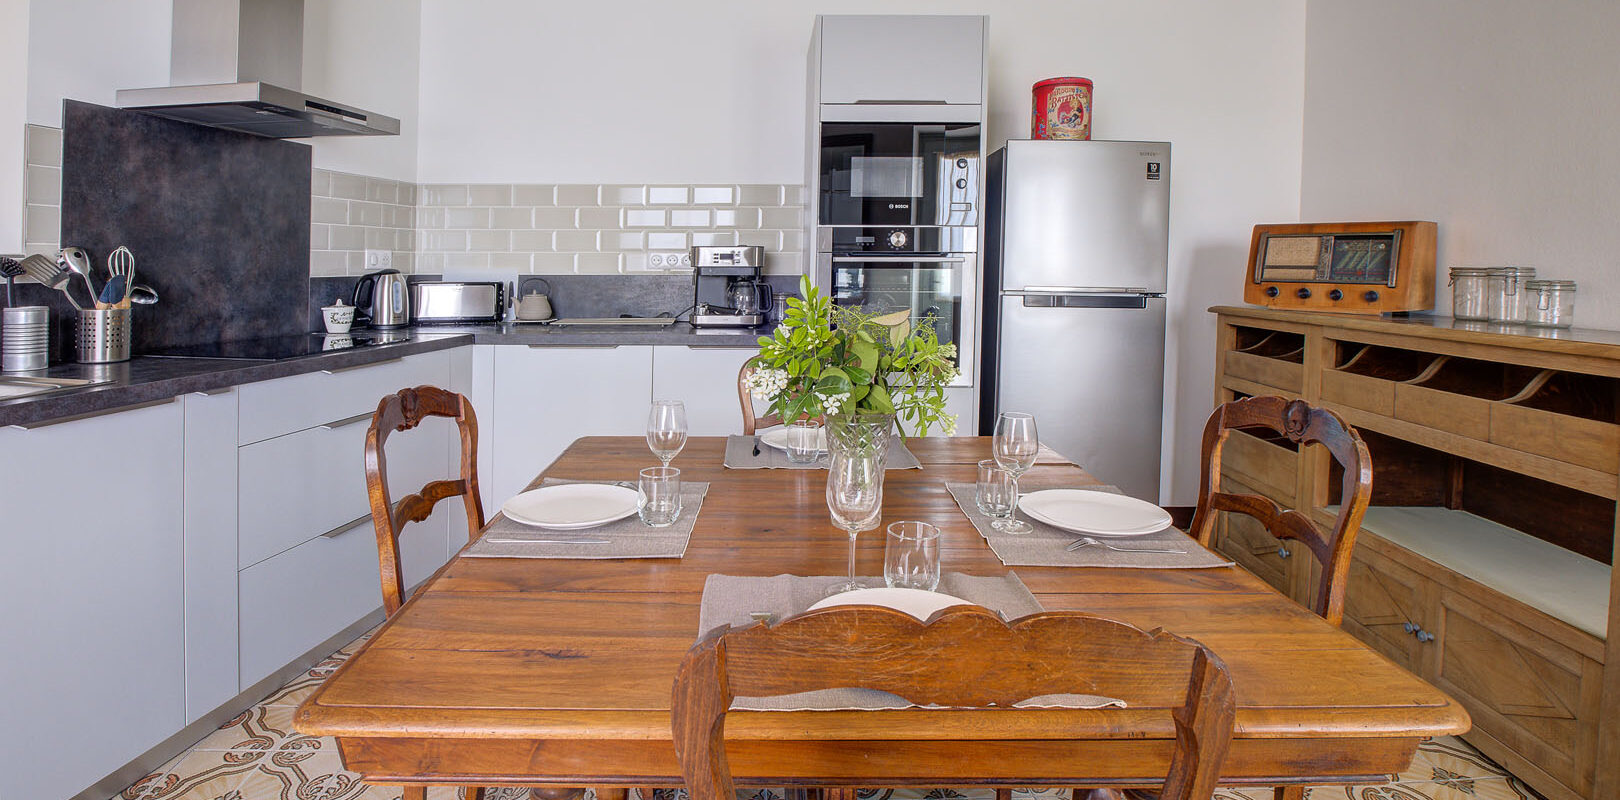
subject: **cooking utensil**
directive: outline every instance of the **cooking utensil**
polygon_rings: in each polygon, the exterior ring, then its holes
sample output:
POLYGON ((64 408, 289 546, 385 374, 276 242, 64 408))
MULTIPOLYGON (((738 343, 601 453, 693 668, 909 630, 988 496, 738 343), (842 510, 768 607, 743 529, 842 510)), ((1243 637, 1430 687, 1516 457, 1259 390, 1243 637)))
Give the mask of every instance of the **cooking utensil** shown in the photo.
POLYGON ((520 295, 515 317, 520 321, 539 321, 549 319, 553 316, 553 309, 549 299, 550 285, 544 278, 530 278, 523 281, 519 288, 520 295), (530 287, 538 283, 543 289, 531 290, 530 287))
POLYGON ((7 307, 14 306, 13 290, 14 278, 23 275, 25 271, 20 262, 8 257, 0 257, 0 276, 5 277, 7 286, 7 307))
POLYGON ((130 284, 130 290, 129 301, 134 304, 145 305, 149 305, 156 304, 159 299, 158 293, 148 285, 142 284, 130 284))
POLYGON ((95 286, 91 276, 92 265, 88 253, 82 248, 74 246, 62 248, 59 254, 59 261, 70 271, 78 275, 83 281, 93 301, 99 302, 100 291, 95 286))
POLYGON ((128 300, 134 279, 135 261, 133 254, 127 247, 121 245, 108 255, 109 283, 122 276, 123 281, 123 288, 115 302, 121 305, 128 300))
POLYGON ((387 329, 403 327, 409 324, 411 317, 411 306, 407 278, 396 270, 386 269, 363 275, 356 285, 351 302, 357 308, 356 321, 365 321, 374 329, 387 329))
POLYGON ((1091 537, 1082 537, 1066 547, 1066 551, 1075 551, 1090 546, 1101 546, 1113 551, 1122 552, 1181 554, 1185 554, 1186 550, 1176 549, 1142 548, 1135 547, 1131 548, 1122 548, 1091 537))
POLYGON ((21 264, 28 276, 42 285, 62 292, 76 309, 85 311, 85 307, 72 297, 67 288, 67 284, 71 277, 71 273, 42 255, 35 254, 25 258, 21 264))
POLYGON ((123 303, 127 298, 129 285, 125 275, 114 275, 103 285, 101 293, 98 299, 101 305, 111 307, 123 307, 123 303))

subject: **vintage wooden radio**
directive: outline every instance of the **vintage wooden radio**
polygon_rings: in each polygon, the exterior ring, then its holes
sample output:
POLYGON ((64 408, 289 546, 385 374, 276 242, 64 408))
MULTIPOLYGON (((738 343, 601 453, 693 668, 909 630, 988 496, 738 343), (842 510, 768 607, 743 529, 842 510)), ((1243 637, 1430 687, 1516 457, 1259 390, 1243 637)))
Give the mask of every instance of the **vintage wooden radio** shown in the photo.
POLYGON ((1256 225, 1253 233, 1244 296, 1245 302, 1269 307, 1359 313, 1382 313, 1424 311, 1433 309, 1436 271, 1436 223, 1423 221, 1377 222, 1256 225))

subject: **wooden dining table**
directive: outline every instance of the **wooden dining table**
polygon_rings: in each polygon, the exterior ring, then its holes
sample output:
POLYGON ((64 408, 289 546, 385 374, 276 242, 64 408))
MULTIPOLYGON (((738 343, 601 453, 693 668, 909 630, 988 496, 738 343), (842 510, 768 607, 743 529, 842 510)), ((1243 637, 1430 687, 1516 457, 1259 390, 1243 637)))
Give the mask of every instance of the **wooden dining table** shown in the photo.
MULTIPOLYGON (((302 705, 294 723, 305 734, 335 736, 345 765, 373 783, 671 788, 681 783, 670 727, 671 687, 678 663, 698 636, 700 599, 707 576, 842 575, 846 570, 847 535, 827 517, 824 470, 724 469, 724 437, 693 438, 674 462, 685 480, 711 484, 683 558, 586 560, 455 557, 302 705)), ((1378 782, 1408 766, 1421 740, 1468 730, 1469 718, 1457 702, 1238 568, 1179 569, 1018 567, 1014 570, 1046 609, 1083 611, 1198 639, 1223 658, 1235 679, 1236 731, 1223 771, 1223 784, 1378 782)), ((1125 786, 1157 784, 1167 771, 1175 734, 1166 708, 1119 709, 934 709, 733 713, 726 728, 730 764, 740 786, 1125 786)), ((1008 573, 948 494, 945 481, 970 482, 990 449, 987 437, 906 439, 923 468, 887 472, 882 520, 923 520, 943 530, 942 569, 975 575, 1008 573)), ((576 441, 541 476, 585 480, 633 480, 638 469, 655 462, 640 437, 587 437, 576 441)), ((1100 480, 1047 450, 1023 480, 1030 485, 1086 487, 1100 480)), ((881 574, 884 536, 874 530, 858 539, 858 573, 881 574)))

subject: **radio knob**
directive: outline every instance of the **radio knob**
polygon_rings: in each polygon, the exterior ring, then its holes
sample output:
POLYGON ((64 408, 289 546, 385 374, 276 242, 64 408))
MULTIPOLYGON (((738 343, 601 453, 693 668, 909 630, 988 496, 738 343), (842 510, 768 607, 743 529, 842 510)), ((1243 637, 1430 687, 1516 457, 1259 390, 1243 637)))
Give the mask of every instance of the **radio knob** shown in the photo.
POLYGON ((906 232, 902 230, 895 230, 890 233, 887 240, 889 245, 893 248, 898 249, 906 246, 908 239, 906 232))
POLYGON ((1275 286, 1268 286, 1264 291, 1267 297, 1275 298, 1275 297, 1279 296, 1280 292, 1279 288, 1275 286))
POLYGON ((1380 293, 1374 290, 1369 290, 1363 294, 1363 300, 1370 303, 1379 301, 1380 293))
POLYGON ((1343 297, 1343 292, 1337 288, 1329 291, 1329 299, 1333 301, 1340 301, 1343 297))
POLYGON ((1301 287, 1296 292, 1297 297, 1301 299, 1309 299, 1313 294, 1309 288, 1301 287))

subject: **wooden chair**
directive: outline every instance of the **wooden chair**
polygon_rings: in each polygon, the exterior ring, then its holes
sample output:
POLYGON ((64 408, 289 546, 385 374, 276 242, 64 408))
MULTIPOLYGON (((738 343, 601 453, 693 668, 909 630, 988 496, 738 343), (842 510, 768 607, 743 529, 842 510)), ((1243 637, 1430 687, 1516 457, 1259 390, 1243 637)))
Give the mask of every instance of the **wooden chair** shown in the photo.
POLYGON ((1226 403, 1214 411, 1203 433, 1200 494, 1190 532, 1202 545, 1211 546, 1217 512, 1236 512, 1255 518, 1276 538, 1297 540, 1311 550, 1321 567, 1323 575, 1311 610, 1336 626, 1342 623, 1345 591, 1353 547, 1371 496, 1372 467, 1369 453, 1359 434, 1332 411, 1313 407, 1302 401, 1263 395, 1226 403), (1303 512, 1282 508, 1271 499, 1258 495, 1220 492, 1222 450, 1231 430, 1267 429, 1300 445, 1321 444, 1343 469, 1339 512, 1331 532, 1324 529, 1303 512))
MULTIPOLYGON (((1232 681, 1222 661, 1199 643, 1158 630, 1149 633, 1120 622, 1074 612, 1044 612, 1007 623, 985 608, 967 606, 944 609, 924 624, 901 612, 874 606, 847 606, 810 612, 770 626, 762 624, 713 630, 690 649, 678 670, 672 695, 673 739, 691 800, 734 800, 734 787, 724 744, 724 719, 735 696, 769 696, 840 687, 870 688, 890 692, 916 703, 972 707, 1007 706, 1029 697, 1052 693, 1096 694, 1121 699, 1134 708, 1171 708, 1177 740, 1162 795, 1169 800, 1203 800, 1211 796, 1233 729, 1234 705, 1232 681)), ((842 787, 827 794, 853 800, 855 789, 842 787)))
MULTIPOLYGON (((1203 545, 1211 548, 1217 511, 1241 513, 1257 519, 1274 537, 1299 541, 1312 551, 1321 568, 1322 575, 1311 610, 1337 627, 1342 624, 1345 594, 1355 541, 1371 496, 1372 470, 1370 455, 1360 435, 1332 411, 1276 396, 1258 396, 1225 403, 1214 411, 1203 433, 1200 494, 1190 533, 1203 545), (1220 492, 1221 455, 1231 430, 1269 430, 1299 445, 1321 444, 1343 469, 1339 511, 1332 530, 1326 530, 1304 513, 1282 507, 1262 495, 1220 492)), ((1275 800, 1304 800, 1304 786, 1292 785, 1275 787, 1275 800)))
POLYGON ((740 368, 738 376, 738 392, 743 424, 743 435, 750 436, 754 435, 758 429, 770 427, 782 424, 782 418, 775 414, 756 415, 752 396, 746 386, 747 377, 756 369, 755 359, 750 359, 740 368))

